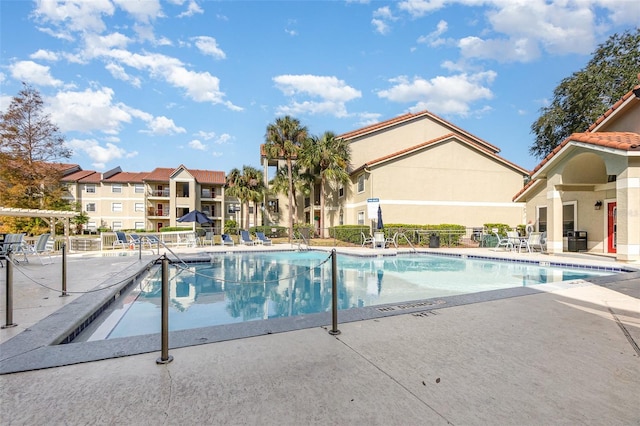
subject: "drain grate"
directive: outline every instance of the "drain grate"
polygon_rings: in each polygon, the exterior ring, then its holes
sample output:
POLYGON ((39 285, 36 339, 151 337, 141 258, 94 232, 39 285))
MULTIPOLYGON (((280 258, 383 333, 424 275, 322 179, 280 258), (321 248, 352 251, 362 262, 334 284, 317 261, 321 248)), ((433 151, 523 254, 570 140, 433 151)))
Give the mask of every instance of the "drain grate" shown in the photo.
POLYGON ((439 305, 446 304, 446 302, 442 300, 435 301, 431 301, 412 303, 398 305, 392 306, 384 306, 376 308, 379 312, 389 312, 399 310, 403 310, 419 308, 439 305))
POLYGON ((413 316, 418 317, 425 317, 438 315, 438 313, 430 310, 425 311, 413 313, 412 314, 413 316))

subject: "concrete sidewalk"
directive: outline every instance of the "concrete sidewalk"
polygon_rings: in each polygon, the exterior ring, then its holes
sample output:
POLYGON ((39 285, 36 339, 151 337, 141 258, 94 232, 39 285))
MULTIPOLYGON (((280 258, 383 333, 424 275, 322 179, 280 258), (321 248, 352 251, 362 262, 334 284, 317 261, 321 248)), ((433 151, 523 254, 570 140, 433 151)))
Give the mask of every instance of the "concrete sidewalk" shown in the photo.
MULTIPOLYGON (((497 424, 520 425, 565 424, 619 425, 640 424, 640 277, 635 275, 603 285, 565 284, 538 286, 544 291, 524 296, 444 308, 437 306, 408 314, 340 324, 341 335, 329 336, 326 326, 170 350, 174 362, 157 366, 158 352, 0 376, 0 409, 3 424, 17 425, 62 424, 153 424, 180 425, 221 424, 379 424, 418 425, 441 424, 497 424)), ((135 259, 103 258, 69 263, 69 268, 84 267, 86 273, 81 281, 90 288, 135 259)), ((24 303, 24 319, 17 305, 15 322, 28 321, 70 299, 48 296, 39 308, 24 303)), ((31 299, 44 296, 36 291, 28 295, 31 299)), ((69 288, 82 285, 69 282, 69 288)))

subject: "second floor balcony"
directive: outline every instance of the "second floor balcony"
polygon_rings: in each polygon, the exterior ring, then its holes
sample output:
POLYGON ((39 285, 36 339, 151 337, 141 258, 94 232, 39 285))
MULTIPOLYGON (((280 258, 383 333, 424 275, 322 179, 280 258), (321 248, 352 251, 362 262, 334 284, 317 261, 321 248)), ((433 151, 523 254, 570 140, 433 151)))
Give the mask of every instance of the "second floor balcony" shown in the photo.
POLYGON ((158 209, 151 207, 147 209, 147 216, 152 217, 168 217, 169 215, 169 209, 158 209))
POLYGON ((153 189, 148 192, 148 196, 151 197, 163 197, 168 198, 170 195, 170 190, 167 188, 163 189, 153 189))

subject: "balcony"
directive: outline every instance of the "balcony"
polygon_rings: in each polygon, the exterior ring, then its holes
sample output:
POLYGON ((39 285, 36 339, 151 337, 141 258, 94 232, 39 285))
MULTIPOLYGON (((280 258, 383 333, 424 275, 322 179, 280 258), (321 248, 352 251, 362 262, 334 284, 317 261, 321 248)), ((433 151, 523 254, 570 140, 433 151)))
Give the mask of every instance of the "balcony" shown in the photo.
POLYGON ((167 189, 155 190, 150 190, 148 194, 149 197, 164 197, 168 198, 170 195, 170 191, 167 187, 167 189))
POLYGON ((214 199, 216 196, 215 191, 210 189, 202 189, 201 194, 201 199, 214 199))
POLYGON ((164 218, 169 217, 169 213, 168 209, 166 210, 152 208, 148 208, 147 212, 147 216, 150 217, 159 217, 164 218))

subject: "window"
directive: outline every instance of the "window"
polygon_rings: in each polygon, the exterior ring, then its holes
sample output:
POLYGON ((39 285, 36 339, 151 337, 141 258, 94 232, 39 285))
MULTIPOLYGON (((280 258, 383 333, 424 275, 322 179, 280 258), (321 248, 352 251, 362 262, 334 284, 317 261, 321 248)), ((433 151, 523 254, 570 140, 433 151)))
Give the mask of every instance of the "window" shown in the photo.
POLYGON ((342 186, 340 186, 338 191, 339 193, 339 197, 343 197, 344 195, 344 187, 342 186))
POLYGON ((575 216, 576 210, 576 202, 569 203, 563 204, 563 214, 562 218, 563 222, 563 237, 566 237, 568 232, 576 231, 576 214, 575 216))
POLYGON ((142 222, 134 222, 134 229, 139 230, 144 230, 145 228, 144 223, 142 222))
POLYGON ((360 193, 364 192, 365 190, 365 178, 364 174, 360 174, 362 175, 358 176, 357 185, 357 192, 360 193))
POLYGON ((118 231, 122 229, 122 222, 118 221, 114 221, 113 223, 112 221, 112 230, 114 231, 118 231))
POLYGON ((85 206, 85 211, 88 212, 95 212, 96 210, 95 203, 87 203, 85 206))
POLYGON ((114 212, 122 212, 122 203, 112 203, 112 207, 111 211, 114 212))
POLYGON ((253 214, 254 212, 254 206, 249 206, 249 214, 253 214))
POLYGON ((87 224, 87 229, 91 230, 95 230, 96 228, 96 222, 94 221, 89 221, 87 224))
MULTIPOLYGON (((144 212, 144 204, 142 203, 135 203, 134 210, 136 212, 144 212)), ((136 229, 138 229, 137 227, 136 229)))
POLYGON ((363 211, 359 211, 357 214, 357 224, 360 225, 364 225, 365 223, 365 212, 363 211))
POLYGON ((93 184, 89 184, 91 185, 85 185, 85 192, 88 193, 95 193, 96 191, 96 186, 93 184))
POLYGON ((135 184, 134 187, 134 192, 137 193, 144 193, 144 185, 142 184, 135 184))
POLYGON ((538 225, 538 232, 546 232, 547 230, 547 208, 546 206, 544 207, 538 207, 538 217, 537 221, 538 225))
POLYGON ((122 185, 120 184, 112 184, 112 193, 121 193, 122 191, 122 185))

